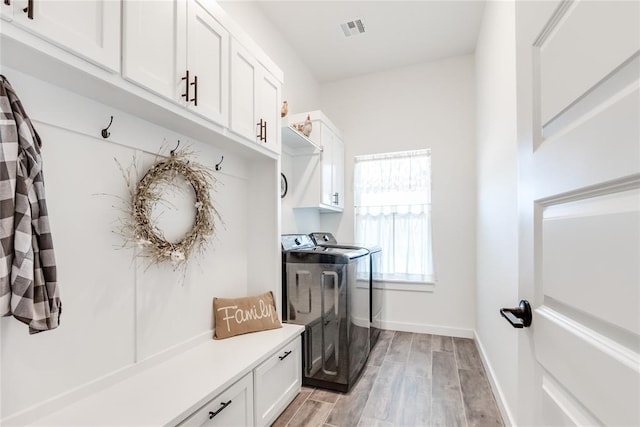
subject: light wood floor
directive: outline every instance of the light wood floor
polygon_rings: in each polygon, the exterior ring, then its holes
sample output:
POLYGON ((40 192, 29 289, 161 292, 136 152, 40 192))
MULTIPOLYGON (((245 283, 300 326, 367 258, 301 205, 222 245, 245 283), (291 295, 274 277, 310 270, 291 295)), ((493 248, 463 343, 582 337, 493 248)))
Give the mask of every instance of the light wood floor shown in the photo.
POLYGON ((383 331, 357 384, 346 394, 326 390, 303 387, 301 392, 274 423, 274 427, 315 426, 359 427, 390 426, 447 426, 488 427, 504 425, 498 410, 476 347, 473 340, 415 333, 383 331))

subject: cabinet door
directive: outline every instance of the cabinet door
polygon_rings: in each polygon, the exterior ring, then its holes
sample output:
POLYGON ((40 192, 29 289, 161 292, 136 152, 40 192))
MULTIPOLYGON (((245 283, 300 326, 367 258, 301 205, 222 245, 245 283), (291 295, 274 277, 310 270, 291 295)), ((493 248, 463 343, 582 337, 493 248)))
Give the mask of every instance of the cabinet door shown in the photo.
POLYGON ((266 124, 262 131, 266 133, 266 141, 257 138, 258 142, 265 145, 268 149, 278 153, 280 152, 280 111, 281 87, 280 82, 276 79, 263 67, 259 65, 259 70, 257 86, 257 93, 256 106, 258 109, 256 116, 258 124, 262 119, 266 124))
POLYGON ((117 0, 87 0, 83 1, 65 0, 52 1, 36 0, 31 3, 31 11, 28 7, 29 3, 25 0, 12 0, 13 6, 13 22, 55 44, 99 65, 116 72, 120 70, 120 22, 121 2, 117 0))
POLYGON ((270 425, 299 392, 301 385, 301 337, 298 338, 284 346, 274 355, 254 370, 255 398, 255 426, 270 425))
POLYGON ((339 208, 344 208, 344 190, 345 186, 344 181, 344 165, 345 161, 344 150, 344 144, 338 136, 334 134, 332 154, 333 165, 332 174, 332 192, 334 205, 339 208))
POLYGON ((188 4, 187 68, 191 74, 190 98, 188 104, 193 111, 223 126, 228 127, 229 103, 229 33, 199 2, 193 1, 188 4))
POLYGON ((257 66, 255 59, 249 52, 234 39, 231 46, 231 108, 230 129, 234 132, 252 141, 256 140, 255 102, 256 96, 256 89, 255 84, 256 80, 257 66))
POLYGON ((249 373, 185 420, 180 426, 219 426, 223 427, 246 426, 253 426, 253 387, 252 374, 249 373))
POLYGON ((334 205, 333 182, 333 157, 334 145, 333 141, 335 137, 334 134, 328 126, 323 123, 320 126, 321 138, 323 151, 322 152, 322 177, 321 200, 322 204, 331 206, 334 205))
POLYGON ((186 0, 129 0, 123 2, 123 77, 174 101, 184 99, 179 96, 185 92, 187 82, 182 80, 186 70, 186 0))

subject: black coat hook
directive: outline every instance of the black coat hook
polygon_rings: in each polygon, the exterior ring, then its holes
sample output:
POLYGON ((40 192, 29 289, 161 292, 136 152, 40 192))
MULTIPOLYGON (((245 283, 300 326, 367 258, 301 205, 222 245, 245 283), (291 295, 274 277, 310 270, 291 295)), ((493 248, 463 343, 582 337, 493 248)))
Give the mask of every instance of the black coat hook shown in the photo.
POLYGON ((113 122, 113 116, 111 116, 110 122, 106 128, 102 129, 102 131, 101 133, 103 138, 107 139, 110 135, 110 133, 108 130, 111 125, 113 122))
POLYGON ((178 140, 177 143, 176 147, 172 150, 171 149, 170 153, 172 156, 176 153, 175 152, 178 148, 180 144, 180 140, 178 140))
POLYGON ((215 169, 216 171, 220 171, 222 169, 221 166, 222 162, 223 164, 224 156, 221 156, 221 158, 220 162, 215 165, 215 169))

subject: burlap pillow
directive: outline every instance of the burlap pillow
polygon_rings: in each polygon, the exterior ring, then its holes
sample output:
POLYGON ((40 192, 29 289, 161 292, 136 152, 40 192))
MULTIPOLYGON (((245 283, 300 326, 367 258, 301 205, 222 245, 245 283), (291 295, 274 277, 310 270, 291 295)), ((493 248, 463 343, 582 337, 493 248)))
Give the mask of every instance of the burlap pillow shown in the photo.
POLYGON ((222 339, 241 334, 258 331, 278 328, 282 327, 276 311, 273 294, 270 290, 269 292, 256 296, 237 298, 214 298, 213 302, 213 306, 215 321, 215 339, 222 339))

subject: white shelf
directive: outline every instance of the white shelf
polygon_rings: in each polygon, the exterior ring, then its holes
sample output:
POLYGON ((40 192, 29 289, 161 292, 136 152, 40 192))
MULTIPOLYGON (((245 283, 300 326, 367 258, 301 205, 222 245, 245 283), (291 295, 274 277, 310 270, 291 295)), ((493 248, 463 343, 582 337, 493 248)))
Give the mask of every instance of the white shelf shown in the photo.
POLYGON ((290 126, 282 126, 282 138, 283 150, 286 146, 286 151, 293 155, 313 154, 322 152, 322 147, 318 145, 301 133, 290 126))

